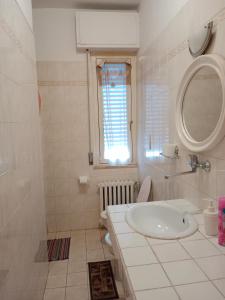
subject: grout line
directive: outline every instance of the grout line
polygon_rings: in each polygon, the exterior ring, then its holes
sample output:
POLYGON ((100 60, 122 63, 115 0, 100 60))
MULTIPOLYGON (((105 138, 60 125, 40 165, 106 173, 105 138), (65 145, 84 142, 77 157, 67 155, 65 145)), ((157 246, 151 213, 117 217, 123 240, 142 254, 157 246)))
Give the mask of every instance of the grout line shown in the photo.
POLYGON ((195 262, 200 269, 205 275, 208 279, 208 281, 212 283, 214 287, 218 290, 221 295, 225 298, 225 297, 222 293, 217 287, 214 283, 213 280, 224 279, 225 277, 225 276, 221 278, 214 279, 210 279, 208 275, 206 273, 201 267, 198 263, 196 259, 194 259, 195 262))
MULTIPOLYGON (((212 280, 209 279, 209 278, 202 269, 197 263, 196 261, 189 253, 184 247, 181 243, 180 240, 177 240, 173 243, 177 242, 180 244, 183 249, 190 257, 189 259, 184 259, 179 261, 191 260, 189 261, 194 261, 206 277, 207 280, 205 281, 201 281, 198 283, 205 282, 211 282, 216 288, 220 293, 222 296, 222 294, 215 285, 212 280)), ((179 299, 181 299, 177 291, 176 290, 175 286, 180 286, 178 285, 173 285, 173 284, 170 279, 163 267, 162 263, 159 260, 153 248, 151 247, 155 245, 149 245, 151 244, 147 241, 148 245, 153 252, 156 257, 157 261, 159 261, 159 264, 162 268, 171 285, 172 289, 173 288, 179 299)), ((117 235, 119 234, 116 234, 113 227, 113 223, 110 218, 111 224, 112 225, 111 227, 114 232, 113 233, 116 238, 117 242, 117 246, 119 249, 120 257, 122 264, 125 269, 129 269, 125 264, 124 259, 123 261, 122 249, 119 244, 118 242, 117 235)), ((210 240, 206 236, 199 231, 203 238, 195 240, 187 240, 187 242, 190 241, 188 242, 192 241, 193 242, 201 240, 210 240)), ((184 285, 188 285, 197 283, 199 282, 192 282, 194 283, 181 284, 184 285)), ((217 255, 212 255, 215 256, 219 256, 223 255, 222 253, 217 255)), ((168 245, 169 243, 165 244, 161 244, 162 246, 164 245, 168 245)), ((132 288, 132 289, 134 293, 137 292, 133 290, 133 286, 132 288)), ((130 268, 133 267, 138 267, 136 266, 135 266, 128 267, 130 268)), ((127 275, 129 278, 129 275, 127 271, 127 275)), ((208 256, 208 258, 212 257, 213 256, 208 256)), ((145 239, 148 239, 145 236, 144 236, 145 239)), ((215 244, 214 247, 216 248, 215 244)), ((135 247, 138 248, 140 247, 135 247)), ((125 249, 127 248, 122 248, 125 249)), ((178 261, 173 261, 176 262, 178 261)), ((145 289, 148 290, 150 289, 145 289)))
MULTIPOLYGON (((151 245, 147 240, 147 246, 134 247, 130 247, 122 248, 118 244, 120 256, 122 255, 122 250, 128 248, 132 248, 149 247, 153 252, 156 258, 163 270, 171 285, 171 286, 176 293, 179 298, 180 299, 181 299, 175 288, 177 286, 187 285, 200 283, 203 282, 211 282, 218 292, 222 295, 220 291, 215 285, 213 281, 209 279, 209 278, 201 268, 196 261, 197 260, 190 255, 190 259, 186 259, 180 260, 179 261, 191 260, 194 261, 205 275, 207 279, 207 281, 202 281, 184 284, 177 285, 173 285, 165 270, 164 269, 162 264, 168 262, 160 262, 152 246, 156 246, 155 245, 151 245)), ((217 249, 218 249, 210 240, 210 236, 208 239, 207 237, 203 235, 203 239, 193 240, 187 240, 187 242, 193 242, 201 240, 209 240, 212 245, 217 249)), ((87 253, 87 230, 85 230, 85 243, 86 255, 87 253)), ((176 240, 178 241, 174 241, 174 243, 178 242, 184 250, 186 253, 187 251, 183 246, 179 240, 176 240)), ((208 258, 216 256, 223 256, 223 253, 219 253, 221 254, 211 256, 203 257, 204 258, 208 258)), ((103 245, 101 242, 101 246, 104 256, 105 260, 106 258, 104 251, 103 245)), ((128 269, 128 265, 127 267, 124 262, 122 263, 123 267, 123 268, 128 269)), ((167 245, 172 243, 170 242, 171 243, 161 244, 156 244, 159 245, 167 245)), ((179 262, 177 261, 170 261, 167 263, 174 262, 179 262)), ((129 266, 129 268, 136 267, 138 266, 129 266)), ((100 236, 101 231, 99 229, 99 238, 100 236)), ((117 234, 113 234, 115 235, 117 240, 117 234)), ((87 254, 86 256, 86 263, 87 261, 87 254)), ((148 238, 144 237, 146 241, 146 239, 148 238)), ((127 233, 122 233, 125 234, 127 233)), ((147 264, 150 265, 152 264, 147 264)), ((67 267, 68 269, 68 264, 67 267)), ((142 266, 144 265, 139 265, 142 266)), ((145 289, 148 290, 150 289, 145 289)))
MULTIPOLYGON (((21 6, 18 2, 17 0, 14 1, 16 5, 19 9, 20 13, 22 14, 23 18, 29 29, 29 30, 33 37, 34 37, 34 33, 32 25, 34 24, 32 24, 33 22, 33 14, 32 17, 32 21, 31 25, 30 22, 29 22, 27 17, 25 13, 24 12, 24 11, 21 6)), ((32 13, 32 6, 31 8, 31 15, 32 13)))
POLYGON ((29 53, 25 50, 24 46, 22 43, 15 34, 15 33, 11 27, 6 20, 5 20, 1 18, 0 21, 0 27, 8 37, 13 43, 15 47, 20 53, 27 61, 33 65, 31 66, 36 66, 36 62, 35 58, 31 57, 29 53))
MULTIPOLYGON (((186 251, 191 258, 191 259, 196 260, 194 259, 207 258, 218 256, 221 256, 221 253, 216 254, 207 256, 203 256, 197 257, 192 256, 180 241, 179 242, 180 246, 186 251)), ((208 239, 202 239, 200 240, 195 240, 198 241, 203 241, 208 239)), ((215 246, 216 245, 213 245, 215 249, 219 251, 215 246)), ((196 242, 194 241, 188 241, 191 242, 196 242)))

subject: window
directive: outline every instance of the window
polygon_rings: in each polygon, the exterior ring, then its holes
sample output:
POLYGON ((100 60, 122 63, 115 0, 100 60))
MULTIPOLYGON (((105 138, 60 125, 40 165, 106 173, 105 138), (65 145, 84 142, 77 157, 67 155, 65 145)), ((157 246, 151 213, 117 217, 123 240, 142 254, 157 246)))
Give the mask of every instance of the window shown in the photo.
POLYGON ((133 62, 134 58, 123 58, 109 57, 105 58, 95 57, 95 63, 93 67, 95 68, 95 77, 97 112, 95 119, 97 123, 97 135, 98 145, 95 147, 96 151, 95 156, 98 164, 127 164, 134 163, 135 151, 134 152, 135 120, 135 70, 134 64, 133 62))

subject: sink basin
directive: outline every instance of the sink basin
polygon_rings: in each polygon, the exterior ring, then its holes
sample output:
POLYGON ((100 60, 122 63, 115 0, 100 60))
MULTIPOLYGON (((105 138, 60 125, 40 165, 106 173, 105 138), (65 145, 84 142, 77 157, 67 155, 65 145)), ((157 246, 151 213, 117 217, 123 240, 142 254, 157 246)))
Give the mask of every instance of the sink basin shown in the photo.
POLYGON ((149 203, 142 204, 138 204, 128 210, 126 214, 126 220, 129 225, 136 231, 141 234, 149 237, 161 239, 178 239, 186 237, 191 235, 197 231, 198 227, 197 223, 192 215, 186 212, 180 210, 170 205, 165 204, 149 203))

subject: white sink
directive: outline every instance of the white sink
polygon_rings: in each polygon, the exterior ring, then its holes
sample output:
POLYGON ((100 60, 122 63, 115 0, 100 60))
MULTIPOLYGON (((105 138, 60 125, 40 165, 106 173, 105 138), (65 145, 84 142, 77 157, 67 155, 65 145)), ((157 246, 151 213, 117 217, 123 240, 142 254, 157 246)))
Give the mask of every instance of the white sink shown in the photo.
POLYGON ((136 231, 141 234, 149 237, 161 239, 178 239, 186 237, 191 235, 198 230, 198 225, 193 216, 190 214, 165 203, 158 204, 156 203, 142 203, 134 206, 127 211, 126 216, 126 220, 129 225, 136 231))

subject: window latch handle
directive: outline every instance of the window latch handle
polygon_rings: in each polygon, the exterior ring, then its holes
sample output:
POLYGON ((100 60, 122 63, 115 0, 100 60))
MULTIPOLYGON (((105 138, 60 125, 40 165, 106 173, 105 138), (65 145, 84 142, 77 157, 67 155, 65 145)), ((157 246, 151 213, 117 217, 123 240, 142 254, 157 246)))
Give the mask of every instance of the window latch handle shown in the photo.
POLYGON ((130 124, 130 131, 132 131, 132 129, 133 121, 131 119, 130 124))

